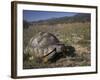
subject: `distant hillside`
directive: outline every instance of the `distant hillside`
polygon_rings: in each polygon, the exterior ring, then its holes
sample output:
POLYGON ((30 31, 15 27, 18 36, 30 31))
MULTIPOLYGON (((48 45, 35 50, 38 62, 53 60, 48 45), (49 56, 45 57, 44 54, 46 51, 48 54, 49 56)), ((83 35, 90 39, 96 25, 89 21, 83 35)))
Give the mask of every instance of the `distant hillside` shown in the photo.
POLYGON ((90 22, 91 18, 90 20, 91 16, 92 15, 83 13, 79 13, 73 16, 68 17, 68 16, 57 18, 53 18, 46 20, 42 20, 30 22, 30 23, 24 20, 23 23, 25 28, 26 28, 30 25, 41 25, 45 24, 50 25, 58 24, 67 23, 82 22, 90 22))

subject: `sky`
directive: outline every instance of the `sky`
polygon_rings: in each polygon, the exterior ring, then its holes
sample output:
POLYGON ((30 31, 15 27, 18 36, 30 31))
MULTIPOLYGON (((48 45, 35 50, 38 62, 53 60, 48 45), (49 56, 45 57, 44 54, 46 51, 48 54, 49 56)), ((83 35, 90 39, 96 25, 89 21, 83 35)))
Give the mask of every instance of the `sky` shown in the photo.
POLYGON ((72 16, 76 14, 77 13, 65 12, 58 12, 44 11, 39 11, 27 10, 23 10, 23 19, 29 22, 34 21, 44 20, 53 18, 57 18, 67 16, 72 16))

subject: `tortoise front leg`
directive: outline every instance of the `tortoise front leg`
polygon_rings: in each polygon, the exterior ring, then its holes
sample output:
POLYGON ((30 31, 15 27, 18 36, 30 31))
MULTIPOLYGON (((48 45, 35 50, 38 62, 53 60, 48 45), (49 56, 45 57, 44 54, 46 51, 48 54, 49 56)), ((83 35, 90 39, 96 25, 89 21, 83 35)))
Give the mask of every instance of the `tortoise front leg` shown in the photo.
POLYGON ((47 63, 47 61, 48 63, 51 58, 52 60, 52 58, 56 52, 56 48, 54 49, 49 53, 43 57, 43 62, 47 63))

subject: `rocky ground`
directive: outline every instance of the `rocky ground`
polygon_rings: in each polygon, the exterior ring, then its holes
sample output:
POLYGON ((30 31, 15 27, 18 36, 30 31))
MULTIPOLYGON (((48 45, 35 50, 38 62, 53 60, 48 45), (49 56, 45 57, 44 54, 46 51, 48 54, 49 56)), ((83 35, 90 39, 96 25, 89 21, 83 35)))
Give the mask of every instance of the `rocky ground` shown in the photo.
POLYGON ((26 65, 24 61, 24 69, 28 68, 26 69, 35 68, 48 68, 61 67, 70 67, 83 66, 90 66, 91 65, 90 61, 91 62, 90 52, 88 48, 87 47, 83 47, 79 45, 73 45, 75 48, 75 53, 74 54, 76 55, 72 56, 67 56, 63 58, 62 56, 59 60, 55 61, 57 62, 49 63, 45 63, 39 62, 29 61, 27 62, 26 60, 26 65))

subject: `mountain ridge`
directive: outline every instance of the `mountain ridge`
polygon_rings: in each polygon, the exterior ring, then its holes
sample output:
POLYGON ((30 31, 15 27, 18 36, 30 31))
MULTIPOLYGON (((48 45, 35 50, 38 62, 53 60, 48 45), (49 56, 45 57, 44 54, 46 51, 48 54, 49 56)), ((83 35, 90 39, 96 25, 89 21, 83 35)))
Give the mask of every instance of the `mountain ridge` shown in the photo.
POLYGON ((51 25, 58 24, 69 23, 82 22, 90 22, 91 20, 91 15, 86 13, 77 13, 76 15, 72 16, 68 16, 56 18, 52 18, 44 20, 41 20, 29 22, 25 20, 23 20, 23 26, 27 28, 29 25, 41 25, 46 24, 51 25))

